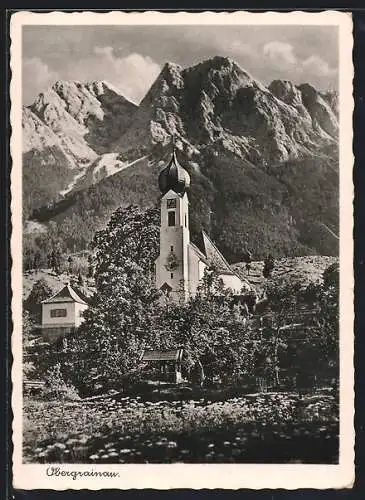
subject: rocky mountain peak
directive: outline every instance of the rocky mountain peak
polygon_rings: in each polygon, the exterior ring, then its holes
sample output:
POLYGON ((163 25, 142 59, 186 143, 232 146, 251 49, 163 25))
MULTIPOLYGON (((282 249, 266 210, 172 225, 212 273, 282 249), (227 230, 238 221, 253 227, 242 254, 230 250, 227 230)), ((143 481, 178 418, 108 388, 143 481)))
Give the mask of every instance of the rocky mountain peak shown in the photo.
POLYGON ((300 90, 291 82, 287 80, 273 80, 268 87, 268 88, 272 94, 276 96, 279 99, 287 104, 295 106, 302 105, 302 101, 301 94, 300 90))
POLYGON ((164 96, 173 94, 184 87, 183 70, 181 66, 170 62, 166 62, 161 71, 140 104, 141 108, 149 107, 155 102, 163 100, 164 96))
POLYGON ((234 93, 237 87, 241 86, 254 85, 261 86, 261 84, 257 81, 247 72, 240 67, 235 61, 228 57, 219 56, 215 56, 196 65, 186 69, 184 72, 188 79, 204 84, 211 83, 218 87, 222 91, 232 90, 234 93))
POLYGON ((339 110, 339 96, 337 91, 333 90, 328 90, 328 91, 321 94, 324 99, 328 102, 332 110, 336 115, 338 118, 339 110))
POLYGON ((330 97, 324 99, 311 85, 298 87, 288 80, 275 80, 267 87, 253 77, 229 57, 217 56, 185 69, 178 65, 170 62, 165 64, 134 116, 130 129, 113 146, 113 151, 122 151, 141 146, 134 143, 142 141, 147 145, 159 144, 166 145, 172 133, 179 136, 185 152, 189 155, 199 150, 202 146, 213 145, 217 149, 232 152, 239 157, 260 165, 271 163, 278 163, 306 155, 309 151, 333 142, 337 136, 337 120, 329 103, 330 97))
POLYGON ((338 119, 327 100, 311 85, 307 83, 297 86, 301 93, 303 103, 311 116, 314 129, 317 130, 321 129, 327 134, 332 137, 337 137, 338 133, 338 119))
POLYGON ((182 162, 192 176, 192 227, 211 223, 204 219, 210 208, 214 210, 218 241, 227 252, 224 233, 226 228, 240 250, 245 244, 236 235, 248 232, 251 240, 255 240, 256 250, 260 252, 263 240, 271 250, 273 238, 282 250, 292 248, 306 252, 306 246, 332 252, 333 242, 323 246, 324 237, 321 227, 313 237, 313 224, 320 219, 331 228, 336 228, 336 221, 327 210, 327 199, 336 209, 338 185, 332 151, 336 151, 338 130, 337 105, 338 95, 334 92, 320 92, 308 83, 298 86, 287 80, 275 80, 267 87, 253 77, 229 57, 217 56, 188 68, 167 61, 139 107, 134 105, 107 81, 73 82, 60 80, 35 100, 34 104, 23 111, 24 167, 27 180, 24 199, 29 201, 29 210, 42 207, 57 198, 57 194, 72 199, 82 221, 86 209, 83 204, 89 197, 85 190, 92 183, 100 196, 91 196, 104 218, 104 200, 110 209, 128 201, 153 204, 159 160, 171 154, 171 135, 175 135, 182 162), (34 178, 34 169, 40 172, 38 178, 34 178), (86 196, 77 197, 80 189, 86 196), (328 194, 317 193, 318 188, 328 194))
POLYGON ((191 67, 190 69, 202 69, 205 71, 214 70, 231 71, 233 70, 244 71, 232 58, 224 56, 218 55, 211 58, 207 59, 196 65, 191 67))

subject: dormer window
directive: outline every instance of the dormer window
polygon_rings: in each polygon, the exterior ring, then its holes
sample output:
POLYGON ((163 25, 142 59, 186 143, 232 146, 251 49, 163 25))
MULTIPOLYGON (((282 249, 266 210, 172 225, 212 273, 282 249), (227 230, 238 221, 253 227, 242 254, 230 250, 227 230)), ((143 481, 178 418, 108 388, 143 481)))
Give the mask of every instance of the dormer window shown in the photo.
POLYGON ((168 226, 170 227, 175 226, 176 223, 175 218, 175 211, 169 211, 168 214, 168 226))

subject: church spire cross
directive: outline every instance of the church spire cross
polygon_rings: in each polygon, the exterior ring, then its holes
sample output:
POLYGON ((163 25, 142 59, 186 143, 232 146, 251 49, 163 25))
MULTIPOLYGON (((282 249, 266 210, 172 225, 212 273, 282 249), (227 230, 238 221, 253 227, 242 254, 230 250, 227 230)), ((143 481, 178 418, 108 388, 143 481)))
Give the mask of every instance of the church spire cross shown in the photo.
POLYGON ((175 162, 177 161, 176 156, 176 139, 175 141, 176 136, 174 132, 172 135, 172 157, 175 161, 175 162))

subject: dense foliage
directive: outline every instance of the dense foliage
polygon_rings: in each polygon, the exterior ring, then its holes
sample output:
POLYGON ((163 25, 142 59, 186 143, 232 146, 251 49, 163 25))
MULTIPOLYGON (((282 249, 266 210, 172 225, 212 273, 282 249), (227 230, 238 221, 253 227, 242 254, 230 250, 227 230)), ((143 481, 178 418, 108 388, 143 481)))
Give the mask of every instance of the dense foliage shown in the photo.
POLYGON ((142 212, 136 207, 120 208, 113 214, 107 227, 94 236, 95 254, 94 272, 96 291, 89 308, 84 314, 85 320, 75 336, 68 339, 63 370, 64 374, 80 389, 91 386, 95 383, 114 385, 120 383, 121 377, 137 366, 142 348, 149 342, 154 343, 154 319, 157 313, 158 303, 158 294, 151 284, 153 256, 156 257, 159 227, 157 210, 152 209, 142 212))
POLYGON ((29 295, 24 303, 24 308, 29 314, 29 319, 35 323, 40 324, 41 320, 41 305, 42 301, 52 296, 52 290, 44 279, 39 279, 33 286, 31 291, 29 295))
POLYGON ((289 282, 279 284, 268 277, 266 289, 268 307, 262 318, 252 316, 246 305, 247 296, 238 301, 229 290, 225 290, 214 268, 208 268, 196 295, 186 303, 174 303, 167 296, 163 300, 153 285, 153 266, 158 253, 159 213, 157 209, 140 210, 135 205, 115 211, 106 228, 96 233, 93 244, 95 254, 92 267, 96 287, 96 291, 89 308, 84 314, 85 320, 74 336, 68 337, 66 345, 50 346, 42 361, 45 371, 58 361, 65 383, 74 385, 84 394, 91 394, 97 386, 105 388, 121 388, 131 379, 135 380, 146 375, 141 366, 140 357, 144 348, 184 348, 183 376, 199 384, 216 381, 232 384, 246 383, 252 376, 265 377, 274 386, 286 384, 300 373, 317 376, 324 381, 336 376, 338 349, 338 269, 333 266, 325 272, 324 282, 304 287, 289 282))
POLYGON ((71 168, 70 162, 60 150, 55 147, 49 147, 43 149, 41 153, 36 150, 31 150, 23 155, 23 217, 26 218, 32 215, 34 210, 46 206, 59 198, 59 192, 63 189, 72 181, 74 173, 71 168))
MULTIPOLYGON (((277 257, 288 255, 296 256, 313 254, 338 255, 338 242, 330 231, 338 232, 338 177, 336 161, 323 155, 289 162, 284 165, 265 167, 255 165, 226 152, 216 153, 208 147, 200 153, 199 162, 192 162, 181 154, 180 161, 191 174, 190 205, 190 226, 193 238, 197 237, 202 227, 209 232, 229 261, 236 262, 244 260, 249 246, 255 261, 264 258, 271 253, 277 257)), ((76 192, 50 207, 44 207, 36 213, 37 220, 47 223, 51 221, 56 223, 57 239, 67 248, 74 251, 88 248, 94 233, 104 225, 113 211, 123 203, 124 208, 130 204, 146 207, 154 206, 159 196, 157 181, 160 156, 142 160, 135 165, 101 181, 93 186, 76 192)))
POLYGON ((207 268, 201 284, 195 297, 191 298, 187 303, 168 303, 160 316, 158 325, 161 339, 169 339, 171 347, 183 346, 185 355, 184 366, 188 378, 200 383, 217 379, 236 382, 241 378, 251 372, 253 367, 253 352, 250 348, 252 334, 247 327, 246 321, 247 317, 246 309, 234 306, 234 298, 230 290, 224 289, 215 269, 211 266, 207 268))

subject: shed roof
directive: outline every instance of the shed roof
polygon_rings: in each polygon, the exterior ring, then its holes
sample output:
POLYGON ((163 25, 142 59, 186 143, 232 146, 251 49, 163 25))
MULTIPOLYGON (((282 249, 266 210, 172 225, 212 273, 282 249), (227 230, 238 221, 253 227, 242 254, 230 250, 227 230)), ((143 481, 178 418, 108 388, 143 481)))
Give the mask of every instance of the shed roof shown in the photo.
POLYGON ((71 284, 67 284, 55 294, 46 300, 42 301, 42 304, 52 303, 67 302, 76 302, 82 304, 87 305, 87 302, 82 298, 80 296, 70 285, 71 284))
POLYGON ((142 356, 141 360, 144 361, 181 361, 182 355, 183 353, 183 349, 174 349, 172 350, 144 350, 142 356))

